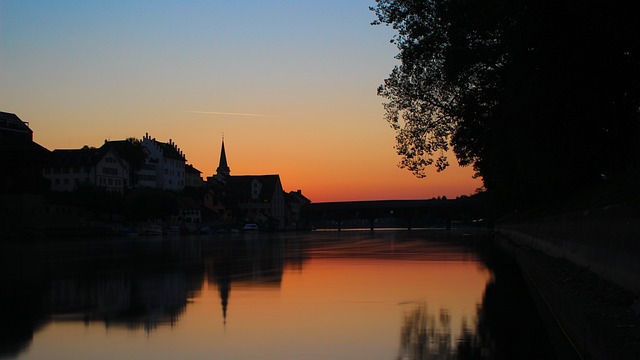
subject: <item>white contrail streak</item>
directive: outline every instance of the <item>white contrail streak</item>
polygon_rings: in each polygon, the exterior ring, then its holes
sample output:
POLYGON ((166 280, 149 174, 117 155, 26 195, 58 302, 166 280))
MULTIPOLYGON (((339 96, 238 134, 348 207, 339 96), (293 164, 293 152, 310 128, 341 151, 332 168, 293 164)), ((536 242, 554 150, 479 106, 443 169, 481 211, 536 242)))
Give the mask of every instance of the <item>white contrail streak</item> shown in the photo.
POLYGON ((204 111, 188 111, 186 112, 200 114, 222 115, 238 116, 259 117, 270 117, 270 115, 259 114, 243 113, 222 112, 204 111))

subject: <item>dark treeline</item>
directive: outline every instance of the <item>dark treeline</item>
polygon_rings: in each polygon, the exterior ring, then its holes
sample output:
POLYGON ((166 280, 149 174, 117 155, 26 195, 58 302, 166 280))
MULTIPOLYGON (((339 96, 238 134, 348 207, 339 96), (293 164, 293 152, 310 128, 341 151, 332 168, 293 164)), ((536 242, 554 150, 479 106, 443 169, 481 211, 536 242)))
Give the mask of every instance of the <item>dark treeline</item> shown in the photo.
POLYGON ((398 32, 393 41, 400 51, 397 57, 401 62, 379 88, 377 93, 388 100, 385 106, 387 119, 396 131, 397 151, 402 158, 400 165, 424 177, 427 166, 434 165, 439 172, 448 166, 445 151, 452 149, 460 165, 471 165, 503 210, 527 208, 565 196, 572 196, 608 183, 637 176, 639 145, 640 74, 639 27, 631 2, 510 0, 377 0, 375 24, 391 25, 398 32))
POLYGON ((69 205, 77 206, 89 213, 84 215, 91 218, 91 214, 97 217, 126 220, 128 222, 142 221, 165 218, 178 214, 180 202, 190 199, 199 204, 202 200, 205 190, 188 187, 179 193, 159 189, 145 188, 132 189, 124 193, 114 192, 91 185, 83 185, 73 192, 46 192, 45 201, 52 204, 69 205))

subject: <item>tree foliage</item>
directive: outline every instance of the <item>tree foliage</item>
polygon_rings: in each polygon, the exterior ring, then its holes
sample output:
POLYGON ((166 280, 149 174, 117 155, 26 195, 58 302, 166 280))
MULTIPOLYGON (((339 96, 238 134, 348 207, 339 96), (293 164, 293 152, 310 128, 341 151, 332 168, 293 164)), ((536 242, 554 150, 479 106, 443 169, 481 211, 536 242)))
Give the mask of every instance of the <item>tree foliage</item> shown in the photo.
POLYGON ((141 140, 133 137, 126 138, 126 142, 130 146, 123 146, 122 151, 123 158, 124 158, 130 163, 133 170, 140 170, 145 162, 145 155, 143 149, 141 140))
POLYGON ((176 197, 173 193, 157 189, 145 188, 137 188, 128 193, 125 199, 126 211, 126 215, 131 219, 137 220, 160 219, 173 215, 177 215, 179 211, 178 201, 176 197))
POLYGON ((637 164, 640 97, 640 50, 636 37, 640 30, 630 4, 619 3, 521 0, 377 0, 375 24, 391 25, 398 33, 392 40, 399 49, 398 64, 377 91, 389 101, 385 104, 386 118, 396 131, 397 151, 402 158, 400 165, 423 177, 431 164, 440 172, 449 164, 445 154, 452 149, 460 165, 472 165, 486 187, 507 201, 527 203, 587 185, 604 174, 615 177, 637 164))

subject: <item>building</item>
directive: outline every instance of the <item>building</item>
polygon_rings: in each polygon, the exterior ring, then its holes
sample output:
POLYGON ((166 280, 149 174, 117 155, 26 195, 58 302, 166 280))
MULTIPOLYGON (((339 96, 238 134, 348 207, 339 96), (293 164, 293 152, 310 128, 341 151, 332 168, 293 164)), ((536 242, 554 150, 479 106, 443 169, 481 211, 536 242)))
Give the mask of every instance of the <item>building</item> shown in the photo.
POLYGON ((206 213, 213 215, 212 221, 222 227, 227 227, 232 226, 234 222, 233 213, 234 205, 231 201, 231 199, 226 198, 221 188, 217 187, 209 187, 204 195, 203 202, 203 207, 209 211, 206 213))
POLYGON ((171 223, 180 227, 184 231, 191 233, 197 232, 201 226, 202 220, 202 203, 191 198, 183 197, 177 197, 178 207, 178 213, 171 217, 171 223))
POLYGON ((287 227, 292 230, 304 228, 304 224, 302 224, 302 209, 311 203, 311 201, 303 195, 301 189, 296 191, 292 191, 286 194, 285 193, 285 198, 287 223, 287 227))
POLYGON ((227 162, 226 153, 224 143, 224 138, 222 141, 220 157, 219 161, 219 165, 216 170, 216 176, 223 181, 230 176, 230 169, 227 162))
POLYGON ((50 155, 50 151, 33 141, 33 132, 30 128, 28 122, 24 122, 14 113, 0 112, 0 230, 0 241, 7 239, 18 239, 26 235, 39 235, 45 213, 43 194, 49 187, 48 180, 43 177, 43 169, 50 155))
POLYGON ((150 137, 147 132, 142 140, 142 146, 144 153, 145 159, 144 163, 139 171, 138 182, 138 186, 155 188, 159 189, 177 191, 182 191, 186 185, 186 177, 185 173, 186 159, 182 152, 174 142, 170 139, 168 143, 164 143, 150 137))
POLYGON ((57 191, 72 191, 77 188, 79 184, 86 183, 119 191, 130 188, 143 187, 181 192, 187 184, 187 179, 193 184, 202 184, 199 171, 192 166, 186 166, 186 158, 176 144, 170 139, 168 143, 160 142, 146 134, 142 140, 132 139, 112 141, 107 141, 98 149, 86 147, 82 149, 62 150, 55 150, 44 172, 45 177, 51 181, 51 189, 57 191), (111 164, 101 164, 103 160, 111 164))
POLYGON ((120 158, 120 159, 128 164, 129 172, 129 178, 127 181, 128 188, 133 188, 137 186, 139 173, 144 162, 144 154, 142 150, 141 141, 133 138, 130 138, 125 140, 105 141, 101 148, 108 150, 113 150, 120 158))
POLYGON ((0 111, 0 193, 26 193, 41 192, 47 189, 48 185, 42 174, 42 170, 51 152, 33 141, 33 132, 29 127, 29 123, 21 120, 17 115, 0 111))
POLYGON ((185 186, 188 187, 201 188, 205 186, 205 183, 202 178, 200 173, 203 173, 190 164, 186 164, 185 167, 185 186))
POLYGON ((279 175, 246 175, 244 176, 229 176, 226 185, 226 193, 231 196, 234 200, 240 215, 249 221, 257 223, 265 227, 276 229, 285 229, 285 211, 284 194, 279 175))
POLYGON ((82 185, 96 186, 111 191, 122 192, 129 187, 129 164, 118 156, 117 152, 108 147, 92 148, 86 146, 80 149, 56 149, 51 154, 50 160, 44 168, 44 175, 50 182, 51 191, 64 191, 69 192, 77 190, 82 185))
POLYGON ((300 208, 310 201, 303 196, 300 190, 289 195, 284 193, 279 174, 263 175, 231 175, 226 156, 225 145, 223 140, 216 174, 207 178, 209 190, 205 198, 205 206, 216 213, 221 217, 227 218, 229 209, 233 211, 233 217, 239 220, 254 222, 265 228, 281 230, 289 228, 295 228, 300 219, 300 208), (288 204, 286 199, 291 199, 294 203, 288 204))

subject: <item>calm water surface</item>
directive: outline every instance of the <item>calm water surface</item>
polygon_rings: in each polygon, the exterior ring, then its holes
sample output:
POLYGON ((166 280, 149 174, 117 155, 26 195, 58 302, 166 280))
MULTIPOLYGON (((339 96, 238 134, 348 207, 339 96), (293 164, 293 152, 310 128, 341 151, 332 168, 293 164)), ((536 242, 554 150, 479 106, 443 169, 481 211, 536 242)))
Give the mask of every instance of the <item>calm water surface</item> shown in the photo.
POLYGON ((138 238, 60 241, 54 244, 2 245, 2 285, 0 304, 0 358, 13 359, 426 359, 503 359, 548 359, 554 357, 517 268, 494 251, 486 232, 450 231, 317 232, 297 234, 242 234, 163 238, 138 238))

